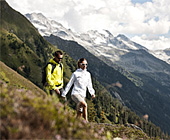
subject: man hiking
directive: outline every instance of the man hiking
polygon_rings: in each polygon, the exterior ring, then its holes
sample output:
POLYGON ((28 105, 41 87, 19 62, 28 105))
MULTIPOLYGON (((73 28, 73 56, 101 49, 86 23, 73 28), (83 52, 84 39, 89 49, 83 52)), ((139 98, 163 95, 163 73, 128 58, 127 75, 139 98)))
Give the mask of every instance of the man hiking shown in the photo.
POLYGON ((46 90, 48 94, 57 96, 55 95, 61 96, 61 95, 63 91, 63 63, 62 65, 61 61, 63 58, 63 53, 59 50, 55 52, 55 54, 54 58, 50 60, 45 69, 46 75, 45 79, 46 81, 44 85, 46 90))

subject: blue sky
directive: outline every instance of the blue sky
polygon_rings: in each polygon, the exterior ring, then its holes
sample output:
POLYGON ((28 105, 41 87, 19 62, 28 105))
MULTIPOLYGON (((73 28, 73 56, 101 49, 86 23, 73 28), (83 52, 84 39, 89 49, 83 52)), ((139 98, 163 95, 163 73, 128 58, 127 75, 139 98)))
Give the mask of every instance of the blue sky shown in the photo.
POLYGON ((152 2, 152 0, 131 0, 132 3, 136 4, 137 3, 141 3, 142 4, 146 2, 152 2))
POLYGON ((104 29, 110 31, 115 37, 119 34, 124 34, 132 40, 152 50, 170 48, 170 0, 47 0, 38 0, 34 1, 26 0, 6 0, 11 7, 23 14, 36 12, 34 13, 41 13, 48 18, 52 19, 62 24, 64 27, 69 28, 75 32, 86 32, 89 30, 97 30, 99 31, 104 29))

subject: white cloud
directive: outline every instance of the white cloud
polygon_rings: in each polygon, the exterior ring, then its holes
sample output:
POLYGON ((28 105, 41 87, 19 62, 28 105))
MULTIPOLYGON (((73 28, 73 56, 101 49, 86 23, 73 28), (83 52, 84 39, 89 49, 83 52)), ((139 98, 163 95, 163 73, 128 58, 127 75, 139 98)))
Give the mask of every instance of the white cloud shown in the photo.
POLYGON ((150 39, 147 35, 144 35, 140 36, 135 36, 132 38, 131 39, 136 42, 137 42, 142 45, 151 50, 160 50, 168 48, 170 48, 170 38, 167 38, 163 36, 155 37, 150 37, 150 39))
POLYGON ((137 36, 142 39, 142 35, 146 33, 147 37, 151 36, 159 36, 161 37, 154 41, 152 39, 148 46, 155 45, 154 42, 156 42, 164 47, 163 45, 170 46, 165 43, 169 42, 164 39, 159 39, 163 36, 170 36, 170 0, 152 0, 152 2, 146 2, 142 4, 138 3, 132 3, 131 0, 94 0, 96 1, 90 0, 47 0, 49 1, 41 0, 32 1, 24 0, 7 0, 8 3, 15 9, 19 11, 23 14, 36 12, 40 12, 47 17, 55 20, 61 23, 68 28, 70 28, 75 31, 80 32, 84 32, 88 30, 95 29, 97 30, 106 29, 115 35, 122 33, 128 36, 137 36), (161 41, 165 41, 161 43, 161 41))

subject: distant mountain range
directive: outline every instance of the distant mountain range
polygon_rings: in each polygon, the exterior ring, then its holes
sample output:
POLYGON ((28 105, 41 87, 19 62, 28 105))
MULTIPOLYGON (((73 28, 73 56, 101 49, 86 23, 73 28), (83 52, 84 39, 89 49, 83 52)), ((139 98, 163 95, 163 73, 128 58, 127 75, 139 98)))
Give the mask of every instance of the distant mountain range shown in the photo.
MULTIPOLYGON (((147 49, 143 46, 132 41, 125 36, 121 34, 115 37, 107 30, 103 30, 102 34, 101 32, 91 30, 86 33, 80 33, 82 34, 75 33, 70 29, 66 29, 63 25, 53 20, 48 19, 40 13, 38 14, 34 13, 32 14, 26 14, 26 16, 34 25, 39 31, 42 35, 47 36, 54 35, 59 37, 65 40, 70 40, 75 41, 82 46, 91 53, 112 67, 121 71, 123 70, 120 67, 124 68, 123 73, 126 70, 140 77, 144 74, 144 75, 154 79, 163 86, 170 87, 170 65, 168 64, 170 59, 170 49, 159 51, 152 51, 147 49), (166 63, 160 60, 161 59, 167 62, 166 63)), ((135 77, 131 79, 136 80, 135 77)), ((146 79, 141 78, 144 80, 146 79)), ((159 89, 156 90, 160 91, 159 89)))
MULTIPOLYGON (((2 121, 2 137, 10 138, 14 135, 17 137, 23 138, 28 131, 28 124, 26 124, 35 119, 35 123, 30 123, 31 128, 29 132, 32 134, 32 130, 39 128, 36 120, 41 120, 41 125, 47 126, 46 123, 50 117, 57 119, 56 129, 53 128, 54 132, 61 125, 63 121, 57 121, 63 118, 60 113, 57 117, 52 117, 51 113, 56 116, 55 110, 49 113, 48 106, 44 104, 55 105, 45 101, 44 99, 43 105, 45 105, 47 109, 42 108, 40 100, 35 98, 34 94, 23 92, 24 88, 34 90, 36 95, 39 89, 24 81, 17 73, 18 73, 30 80, 35 84, 42 88, 41 79, 41 70, 50 58, 51 58, 54 51, 59 48, 65 51, 63 60, 64 68, 64 82, 67 83, 72 73, 77 67, 76 60, 81 57, 86 57, 89 63, 88 68, 92 73, 93 83, 96 93, 96 98, 92 101, 87 100, 95 109, 93 108, 96 122, 104 121, 103 117, 107 123, 123 124, 130 123, 135 124, 142 128, 150 137, 162 136, 160 128, 154 125, 153 122, 159 126, 165 131, 169 131, 170 114, 169 113, 169 97, 165 94, 156 94, 148 91, 155 91, 149 85, 147 90, 142 89, 143 82, 140 78, 120 67, 116 65, 112 66, 108 63, 103 62, 105 61, 109 62, 109 60, 104 57, 100 59, 91 53, 82 46, 77 43, 78 42, 64 40, 56 36, 52 35, 49 37, 42 37, 34 26, 21 14, 10 7, 5 0, 1 0, 0 3, 1 7, 0 34, 1 43, 0 44, 0 49, 2 52, 0 56, 1 64, 1 69, 0 78, 1 86, 3 81, 5 89, 1 91, 2 93, 3 117, 1 117, 2 121), (36 112, 40 111, 44 119, 44 114, 50 114, 47 118, 47 121, 43 122, 39 115, 37 117, 34 112, 30 120, 30 114, 26 111, 32 111, 32 105, 31 100, 36 103, 35 107, 37 107, 36 112), (20 104, 16 105, 22 100, 20 94, 23 94, 23 106, 29 110, 23 110, 27 115, 27 119, 18 114, 18 110, 22 111, 20 104), (116 99, 112 97, 114 96, 119 99, 123 103, 139 114, 141 118, 125 106, 124 106, 116 99), (147 113, 149 116, 149 122, 143 119, 142 116, 147 113), (17 129, 18 125, 17 117, 19 119, 19 123, 22 127, 27 129, 17 129), (7 66, 18 72, 16 73, 12 71, 7 66), (55 46, 48 42, 45 38, 52 42, 55 46), (9 87, 13 86, 14 90, 9 87), (39 110, 43 109, 44 113, 39 110), (27 96, 31 99, 27 100, 27 96), (11 95, 12 98, 7 98, 11 95), (28 119, 28 122, 23 121, 28 119), (15 94, 18 95, 13 98, 15 94), (134 81, 129 78, 135 79, 134 81), (31 104, 27 104, 28 101, 31 104), (6 67, 3 63, 7 65, 6 67)), ((75 134, 68 124, 64 124, 64 129, 61 130, 61 134, 65 130, 69 129, 70 134, 75 134)), ((36 139, 40 131, 33 133, 36 139)), ((168 91, 165 87, 165 93, 168 91)), ((155 80, 150 80, 155 83, 155 80)), ((64 135, 68 136, 65 132, 64 135)), ((112 130, 114 134, 113 128, 112 130)))
POLYGON ((163 50, 165 57, 164 56, 165 61, 163 61, 154 56, 154 55, 158 56, 158 51, 153 52, 149 50, 143 46, 132 41, 125 36, 121 34, 115 37, 107 30, 104 30, 101 32, 91 30, 86 33, 78 34, 80 33, 74 33, 71 29, 67 29, 57 22, 52 20, 48 20, 46 17, 41 14, 37 14, 26 14, 26 16, 34 25, 39 31, 49 42, 63 50, 76 60, 81 57, 85 57, 90 61, 89 68, 98 81, 105 85, 114 97, 116 97, 126 105, 137 112, 144 113, 144 112, 148 113, 151 118, 153 122, 160 125, 162 129, 165 125, 159 124, 158 122, 170 120, 169 114, 170 110, 169 106, 170 104, 170 76, 169 53, 169 49, 163 50), (122 89, 116 88, 112 85, 117 82, 123 85, 122 89), (118 70, 124 77, 119 74, 114 70, 118 70), (128 81, 125 77, 127 77, 130 81, 128 81), (97 60, 100 59, 101 61, 97 60), (133 86, 136 85, 137 87, 133 86))
POLYGON ((146 75, 142 74, 137 76, 128 72, 123 69, 119 67, 117 68, 118 70, 117 72, 113 67, 111 67, 106 63, 104 63, 99 59, 92 54, 82 46, 77 43, 78 42, 64 40, 56 36, 52 35, 44 38, 53 44, 58 46, 61 49, 66 52, 73 58, 77 60, 81 57, 86 57, 89 63, 88 68, 94 77, 101 83, 105 86, 108 91, 113 95, 111 96, 118 98, 122 103, 130 108, 139 114, 139 115, 144 114, 148 114, 151 121, 158 125, 163 129, 165 129, 167 120, 170 120, 170 113, 169 115, 170 110, 169 105, 170 107, 170 97, 169 95, 170 91, 167 87, 160 85, 159 81, 157 81, 146 75), (124 74, 122 75, 118 72, 119 71, 124 74), (135 85, 139 85, 140 86, 135 86, 135 85))
MULTIPOLYGON (((56 21, 47 19, 46 17, 39 13, 39 14, 34 13, 32 14, 26 14, 26 17, 32 22, 42 35, 47 36, 53 35, 61 38, 65 40, 71 40, 76 42, 82 46, 91 53, 107 64, 115 69, 119 70, 120 73, 122 70, 125 75, 130 74, 126 70, 132 73, 141 78, 145 81, 143 74, 148 77, 157 81, 160 85, 165 86, 169 89, 170 85, 170 65, 168 64, 170 59, 170 49, 159 51, 153 51, 149 50, 143 46, 132 41, 125 36, 121 34, 115 37, 107 30, 103 30, 101 34, 101 32, 91 30, 86 33, 80 33, 82 34, 74 33, 71 29, 67 29, 57 22, 56 21)), ((134 77, 130 76, 133 81, 139 81, 139 78, 134 77)), ((141 86, 141 81, 140 83, 136 83, 141 86)), ((161 91, 158 88, 157 91, 161 91)))
POLYGON ((140 49, 144 49, 156 57, 170 64, 170 47, 169 49, 161 50, 154 50, 156 51, 146 49, 145 47, 139 44, 132 41, 125 36, 121 34, 115 37, 111 34, 108 30, 98 31, 91 30, 86 33, 76 33, 71 30, 66 28, 61 24, 56 21, 52 20, 50 20, 40 13, 33 13, 31 14, 27 14, 25 15, 33 24, 39 31, 42 36, 49 36, 52 34, 66 40, 73 40, 77 42, 84 47, 90 51, 92 51, 95 55, 99 56, 104 56, 110 59, 111 57, 113 62, 119 63, 118 61, 121 56, 127 53, 129 49, 136 50, 140 49))

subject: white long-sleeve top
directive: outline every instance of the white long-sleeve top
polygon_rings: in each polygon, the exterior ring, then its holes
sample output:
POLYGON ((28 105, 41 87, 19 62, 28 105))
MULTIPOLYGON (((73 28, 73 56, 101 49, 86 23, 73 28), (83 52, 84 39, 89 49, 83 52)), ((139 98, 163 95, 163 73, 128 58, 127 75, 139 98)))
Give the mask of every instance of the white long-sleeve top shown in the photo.
POLYGON ((72 90, 71 95, 80 94, 84 97, 86 97, 86 93, 87 87, 89 92, 90 92, 91 96, 94 95, 95 97, 95 92, 92 86, 91 75, 87 70, 77 69, 72 75, 64 91, 61 96, 66 97, 67 94, 73 84, 74 84, 74 86, 72 90))

